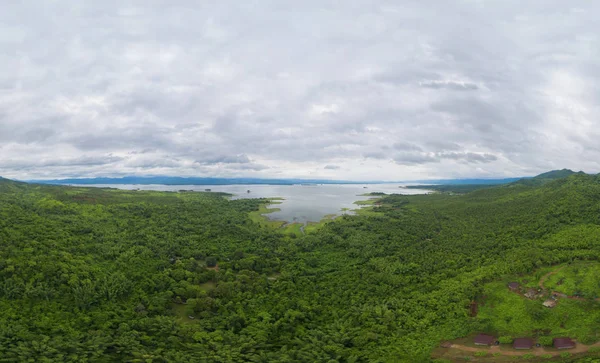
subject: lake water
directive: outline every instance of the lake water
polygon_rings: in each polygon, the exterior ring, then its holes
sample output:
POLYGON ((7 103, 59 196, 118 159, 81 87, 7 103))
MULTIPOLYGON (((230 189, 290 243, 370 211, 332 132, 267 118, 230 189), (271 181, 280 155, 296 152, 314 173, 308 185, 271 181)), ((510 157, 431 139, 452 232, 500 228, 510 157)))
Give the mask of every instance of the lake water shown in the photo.
POLYGON ((282 203, 272 206, 282 210, 267 215, 269 219, 304 223, 310 221, 318 222, 328 215, 354 214, 351 210, 360 208, 353 202, 373 198, 361 195, 373 192, 382 192, 388 194, 402 194, 409 195, 430 193, 426 190, 401 188, 407 184, 371 184, 367 185, 347 184, 313 185, 130 185, 112 184, 110 185, 77 185, 84 187, 106 187, 130 190, 139 189, 143 190, 166 191, 191 190, 196 191, 204 191, 209 188, 212 192, 226 192, 234 195, 233 199, 256 198, 272 198, 276 197, 283 198, 282 203))

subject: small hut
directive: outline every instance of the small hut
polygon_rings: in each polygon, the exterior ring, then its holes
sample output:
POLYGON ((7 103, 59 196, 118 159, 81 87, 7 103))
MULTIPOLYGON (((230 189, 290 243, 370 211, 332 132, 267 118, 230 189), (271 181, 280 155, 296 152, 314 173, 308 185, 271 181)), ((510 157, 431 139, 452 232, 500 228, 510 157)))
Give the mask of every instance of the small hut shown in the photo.
POLYGON ((491 345, 495 342, 496 338, 490 335, 484 334, 478 334, 474 339, 474 344, 477 345, 487 345, 487 346, 491 345))
POLYGON ((553 344, 554 348, 559 349, 570 349, 575 347, 575 342, 571 339, 567 337, 562 337, 564 338, 554 338, 553 340, 553 344))
POLYGON ((529 338, 516 338, 513 342, 513 348, 516 349, 522 350, 523 349, 530 349, 534 346, 534 342, 533 339, 529 338))
POLYGON ((557 301, 553 299, 547 299, 547 300, 543 302, 543 305, 548 308, 552 308, 556 306, 557 305, 557 301))
POLYGON ((516 282, 511 282, 508 284, 508 288, 512 291, 517 291, 519 288, 519 284, 516 282))
POLYGON ((524 295, 527 298, 531 299, 535 299, 537 296, 537 291, 535 289, 531 288, 530 287, 524 295))

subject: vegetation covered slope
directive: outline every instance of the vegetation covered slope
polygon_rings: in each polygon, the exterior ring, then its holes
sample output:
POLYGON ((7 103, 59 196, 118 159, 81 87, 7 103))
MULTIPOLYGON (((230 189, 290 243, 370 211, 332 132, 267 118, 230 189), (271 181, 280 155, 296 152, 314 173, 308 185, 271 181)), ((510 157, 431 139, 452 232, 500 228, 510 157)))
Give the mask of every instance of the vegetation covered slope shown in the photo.
MULTIPOLYGON (((259 209, 260 201, 231 201, 206 193, 166 193, 0 184, 0 355, 7 360, 66 361, 222 362, 239 361, 264 362, 426 362, 440 341, 460 337, 489 328, 483 320, 469 317, 469 303, 484 292, 484 285, 510 275, 531 273, 542 267, 578 260, 597 261, 600 256, 600 178, 579 174, 537 186, 518 184, 480 190, 464 195, 389 196, 365 215, 341 217, 302 237, 292 238, 250 220, 248 214, 259 209)), ((598 332, 591 332, 588 341, 598 340, 598 332)))

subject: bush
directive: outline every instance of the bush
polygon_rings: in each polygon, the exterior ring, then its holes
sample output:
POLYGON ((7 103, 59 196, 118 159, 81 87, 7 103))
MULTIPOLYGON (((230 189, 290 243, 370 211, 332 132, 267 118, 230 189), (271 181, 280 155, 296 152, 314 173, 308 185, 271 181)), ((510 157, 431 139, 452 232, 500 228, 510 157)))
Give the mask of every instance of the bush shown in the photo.
POLYGON ((513 342, 513 338, 509 336, 502 336, 497 340, 502 344, 512 344, 513 342))
POLYGON ((553 344, 553 338, 549 336, 541 336, 540 338, 539 336, 538 343, 539 343, 543 346, 552 346, 553 344))
POLYGON ((499 357, 502 356, 502 353, 498 352, 494 352, 492 355, 495 357, 499 357))
POLYGON ((542 357, 541 358, 547 359, 551 359, 552 358, 552 354, 544 354, 540 356, 542 357))
POLYGON ((522 356, 523 359, 529 360, 535 358, 535 355, 531 353, 527 353, 522 356))
POLYGON ((588 352, 593 353, 595 353, 600 352, 600 347, 592 347, 590 348, 589 348, 588 352))
POLYGON ((593 336, 588 336, 590 335, 586 336, 585 336, 579 340, 579 342, 586 345, 590 345, 595 343, 597 342, 597 338, 593 336))
POLYGON ((484 351, 478 351, 477 353, 476 351, 474 355, 477 357, 483 357, 487 356, 488 353, 484 351))
POLYGON ((564 352, 560 354, 560 357, 563 358, 569 358, 571 355, 572 354, 568 352, 564 352))

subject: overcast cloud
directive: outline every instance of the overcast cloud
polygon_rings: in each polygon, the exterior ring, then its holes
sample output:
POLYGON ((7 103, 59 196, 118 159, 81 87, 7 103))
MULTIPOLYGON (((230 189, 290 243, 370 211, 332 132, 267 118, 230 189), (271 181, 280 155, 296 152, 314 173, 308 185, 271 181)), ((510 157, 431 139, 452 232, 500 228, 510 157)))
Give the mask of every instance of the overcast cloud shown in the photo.
POLYGON ((294 177, 370 180, 399 180, 450 177, 502 177, 530 175, 562 167, 600 173, 600 21, 600 2, 585 0, 436 0, 315 0, 293 1, 269 0, 246 1, 232 0, 87 0, 3 0, 0 4, 0 176, 22 179, 138 175, 294 177))

